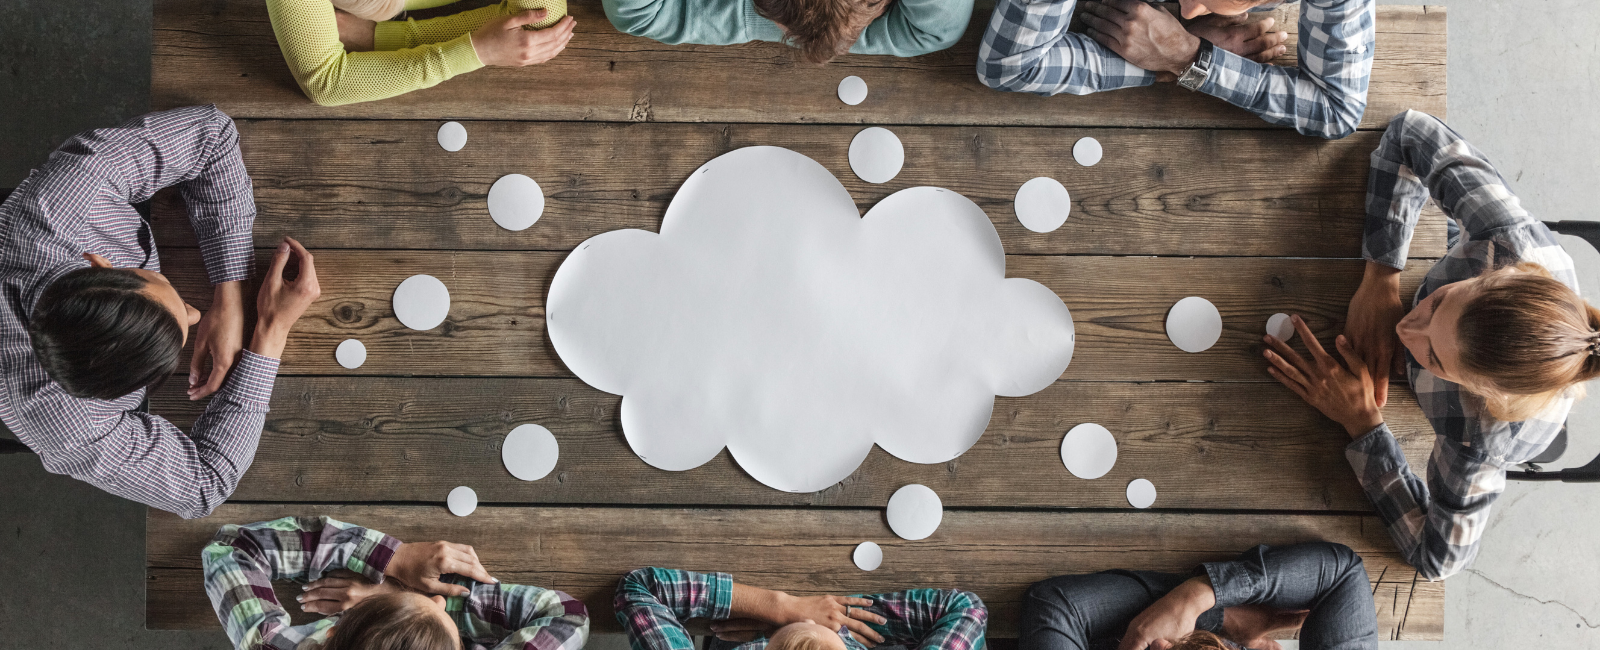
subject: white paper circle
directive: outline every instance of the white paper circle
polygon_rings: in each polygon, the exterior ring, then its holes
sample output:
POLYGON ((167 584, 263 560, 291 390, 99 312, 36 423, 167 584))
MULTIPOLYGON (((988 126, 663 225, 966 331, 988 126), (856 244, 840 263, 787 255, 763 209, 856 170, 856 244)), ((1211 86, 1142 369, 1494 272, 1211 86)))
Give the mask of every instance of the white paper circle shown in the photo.
POLYGON ((883 558, 883 551, 879 545, 867 540, 856 547, 853 554, 853 560, 857 567, 864 571, 873 571, 881 566, 883 558))
POLYGON ((837 91, 839 99, 844 103, 852 106, 861 104, 868 95, 868 87, 865 81, 857 76, 847 76, 839 83, 837 91))
POLYGON ((393 298, 393 309, 399 321, 408 328, 419 331, 430 330, 442 323, 448 315, 450 300, 448 289, 442 282, 430 275, 420 274, 406 279, 395 290, 393 298))
POLYGON ((335 354, 337 362, 346 369, 355 369, 363 365, 367 355, 366 349, 361 341, 354 339, 348 339, 341 342, 336 348, 335 354))
POLYGON ((1175 304, 1168 313, 1166 324, 1166 331, 1170 339, 1178 348, 1191 353, 1203 352, 1215 344, 1220 337, 1222 330, 1222 322, 1220 314, 1213 304, 1204 298, 1196 297, 1186 297, 1175 304))
POLYGON ((1117 446, 1114 436, 1103 426, 1091 423, 1085 423, 1076 426, 1067 433, 1062 442, 1060 449, 1060 456, 1065 466, 1074 476, 1084 479, 1095 479, 1105 475, 1114 466, 1117 456, 1117 446))
POLYGON ((887 517, 889 525, 895 534, 907 540, 920 540, 928 537, 937 529, 942 519, 942 503, 939 497, 932 489, 920 484, 909 484, 897 490, 888 502, 887 517))
POLYGON ((525 481, 534 481, 545 477, 551 472, 557 463, 559 452, 557 440, 549 430, 537 424, 523 424, 513 429, 504 440, 502 446, 502 461, 509 472, 518 479, 525 481))
POLYGON ((1266 328, 1266 333, 1282 341, 1287 342, 1292 339, 1296 332, 1294 325, 1289 315, 1282 313, 1276 313, 1267 319, 1266 328))
POLYGON ((461 486, 452 489, 447 498, 447 504, 451 513, 460 517, 468 516, 477 508, 478 500, 475 491, 469 487, 461 486))
POLYGON ((1141 478, 1130 482, 1126 489, 1126 498, 1133 507, 1142 509, 1150 507, 1154 502, 1157 495, 1155 487, 1149 480, 1141 478))
POLYGON ((465 127, 460 123, 452 121, 441 125, 437 133, 438 144, 447 151, 454 152, 461 150, 466 144, 468 137, 465 127))
POLYGON ((1093 166, 1102 160, 1103 150, 1099 141, 1091 136, 1078 139, 1073 147, 1073 157, 1081 166, 1093 166))
POLYGON ((870 183, 885 183, 894 178, 902 169, 904 162, 904 151, 902 143, 894 133, 881 127, 870 127, 859 132, 852 140, 848 155, 850 165, 854 173, 863 180, 870 183))
POLYGON ((545 198, 539 185, 533 179, 521 174, 509 174, 498 179, 491 187, 487 201, 490 214, 495 223, 508 230, 521 231, 533 225, 540 217, 545 206, 545 198))
POLYGON ((1028 181, 1021 186, 1015 196, 1014 203, 1015 212, 1020 222, 1031 231, 1041 233, 1048 233, 1060 227, 1068 219, 1071 208, 1071 199, 1068 191, 1060 182, 1048 177, 1037 177, 1028 181))

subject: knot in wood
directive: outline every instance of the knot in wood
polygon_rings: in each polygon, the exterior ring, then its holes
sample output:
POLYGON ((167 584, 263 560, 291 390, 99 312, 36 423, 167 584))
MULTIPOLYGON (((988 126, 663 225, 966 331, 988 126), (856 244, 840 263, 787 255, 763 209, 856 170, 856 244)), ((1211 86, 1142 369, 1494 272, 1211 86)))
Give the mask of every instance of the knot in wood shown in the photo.
POLYGON ((333 310, 333 314, 336 321, 341 324, 357 324, 363 319, 365 303, 354 301, 345 301, 336 304, 333 310))

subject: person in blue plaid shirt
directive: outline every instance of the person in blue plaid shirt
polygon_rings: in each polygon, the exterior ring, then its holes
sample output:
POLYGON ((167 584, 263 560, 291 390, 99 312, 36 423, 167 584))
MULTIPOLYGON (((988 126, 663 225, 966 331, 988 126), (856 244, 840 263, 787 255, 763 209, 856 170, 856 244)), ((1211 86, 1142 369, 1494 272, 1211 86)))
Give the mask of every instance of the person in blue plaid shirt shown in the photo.
POLYGON ((1254 113, 1271 124, 1294 127, 1302 134, 1332 139, 1346 137, 1358 127, 1365 109, 1374 48, 1375 0, 1303 0, 1299 18, 1298 67, 1280 67, 1267 63, 1286 52, 1287 33, 1271 31, 1273 18, 1246 24, 1245 13, 1275 9, 1282 0, 1181 0, 1181 13, 1187 24, 1142 0, 1108 0, 1084 2, 1084 33, 1068 32, 1077 0, 998 0, 978 52, 977 75, 985 85, 1000 90, 1050 95, 1062 93, 1083 94, 1176 81, 1187 89, 1213 95, 1254 113))
POLYGON ((1600 312, 1579 296, 1573 263, 1549 229, 1526 211, 1487 158, 1435 117, 1410 110, 1394 118, 1372 157, 1364 240, 1365 278, 1350 303, 1345 334, 1336 338, 1337 357, 1326 353, 1299 316, 1292 319, 1310 354, 1304 358, 1282 341, 1267 336, 1270 374, 1350 432, 1347 459, 1401 552, 1422 576, 1435 581, 1459 572, 1474 559, 1492 504, 1504 489, 1506 468, 1535 457, 1556 438, 1583 383, 1600 376, 1600 312), (1400 363, 1436 435, 1425 481, 1413 472, 1383 418, 1391 360, 1400 363), (1399 294, 1399 274, 1407 262, 1411 238, 1423 205, 1431 197, 1452 221, 1450 249, 1425 276, 1408 312, 1399 294))

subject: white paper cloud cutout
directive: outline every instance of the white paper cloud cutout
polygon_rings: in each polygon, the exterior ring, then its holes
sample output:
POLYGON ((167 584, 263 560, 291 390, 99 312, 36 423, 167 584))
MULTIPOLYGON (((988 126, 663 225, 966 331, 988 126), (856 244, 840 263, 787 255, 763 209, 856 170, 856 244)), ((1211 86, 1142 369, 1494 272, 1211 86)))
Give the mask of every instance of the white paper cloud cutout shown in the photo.
POLYGON ((1069 310, 1051 290, 1032 280, 1005 277, 1005 257, 997 232, 980 207, 955 192, 929 187, 908 188, 885 198, 861 218, 849 193, 827 169, 804 155, 778 147, 748 147, 715 158, 691 175, 668 206, 660 233, 625 229, 601 234, 579 245, 555 273, 547 302, 547 329, 554 349, 576 376, 599 390, 623 396, 620 420, 629 446, 650 465, 674 472, 698 467, 727 447, 745 472, 770 487, 793 492, 817 492, 849 476, 876 443, 897 458, 922 464, 946 462, 969 449, 987 428, 995 396, 1024 396, 1046 388, 1063 373, 1073 353, 1074 331, 1069 310))

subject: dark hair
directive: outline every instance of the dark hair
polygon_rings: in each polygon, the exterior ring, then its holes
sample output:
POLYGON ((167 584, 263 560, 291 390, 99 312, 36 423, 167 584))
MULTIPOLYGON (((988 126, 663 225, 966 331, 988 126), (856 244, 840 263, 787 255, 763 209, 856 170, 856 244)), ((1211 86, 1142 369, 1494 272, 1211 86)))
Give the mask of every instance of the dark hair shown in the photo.
POLYGON ((757 13, 781 26, 785 32, 784 43, 799 49, 802 59, 814 63, 825 63, 847 49, 859 33, 852 30, 851 21, 857 14, 874 9, 880 4, 893 0, 752 0, 757 13))
POLYGON ((1479 288, 1465 303, 1457 324, 1461 364, 1468 375, 1466 384, 1484 398, 1491 414, 1503 420, 1519 420, 1534 415, 1553 399, 1581 383, 1600 376, 1600 312, 1587 303, 1572 288, 1552 278, 1547 270, 1535 263, 1520 263, 1482 276, 1479 288))
POLYGON ((367 598, 344 612, 321 650, 458 650, 461 646, 455 635, 406 592, 384 594, 367 598))
POLYGON ((90 267, 69 272, 46 288, 34 308, 28 328, 34 353, 47 375, 72 396, 82 398, 116 399, 142 388, 155 388, 178 369, 184 330, 169 310, 144 292, 149 282, 131 270, 90 267))

